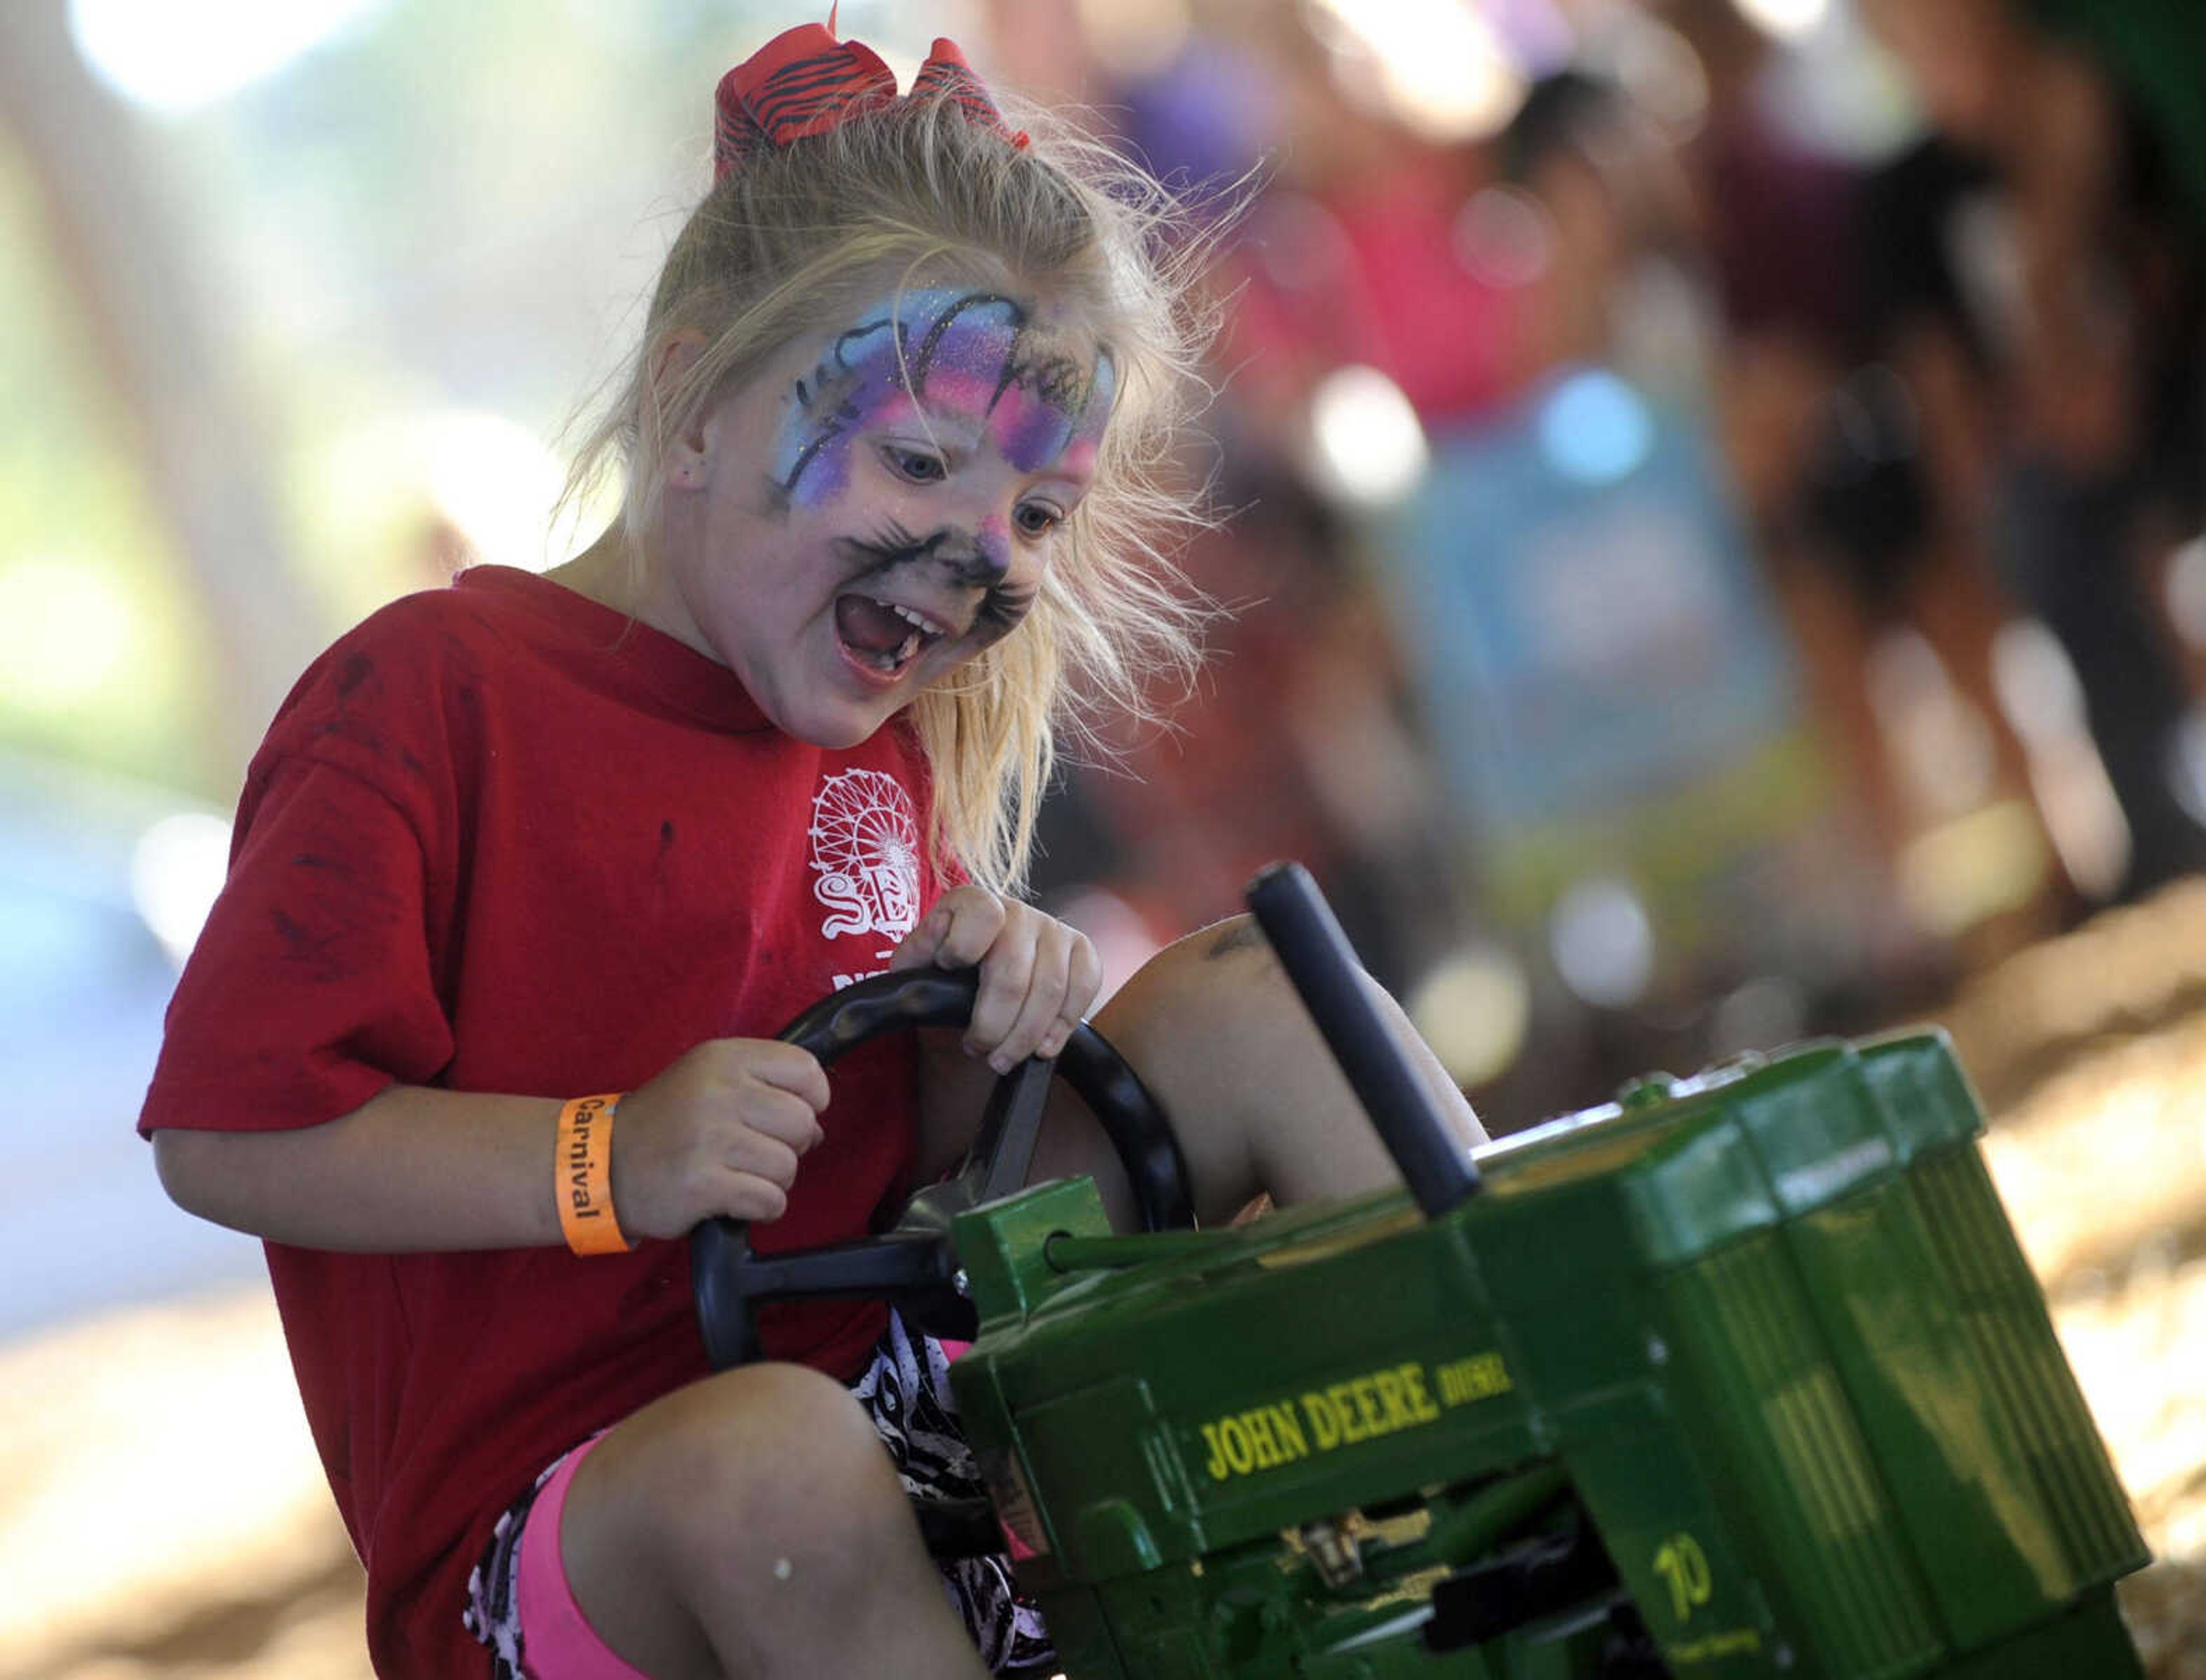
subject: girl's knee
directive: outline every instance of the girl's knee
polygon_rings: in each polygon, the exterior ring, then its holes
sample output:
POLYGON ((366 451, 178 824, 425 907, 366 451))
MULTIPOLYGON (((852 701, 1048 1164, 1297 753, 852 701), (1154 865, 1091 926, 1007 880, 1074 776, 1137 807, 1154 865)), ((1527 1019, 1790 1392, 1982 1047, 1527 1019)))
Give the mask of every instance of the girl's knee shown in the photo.
POLYGON ((1292 1002, 1285 975, 1253 919, 1244 914, 1201 929, 1163 948, 1129 980, 1097 1016, 1098 1028, 1147 1071, 1147 1063, 1159 1057, 1196 1056, 1247 1029, 1284 1001, 1292 1002))
POLYGON ((1260 1091, 1292 1061, 1295 1034, 1307 1031, 1306 1020, 1267 944, 1250 919, 1243 915, 1207 927, 1166 947, 1132 977, 1097 1015, 1097 1029, 1127 1058, 1169 1114, 1190 1176, 1198 1217, 1207 1224, 1228 1219, 1267 1186, 1259 1182, 1250 1133, 1267 1105, 1260 1091))
MULTIPOLYGON (((1207 1223, 1230 1214, 1261 1191, 1284 1205, 1321 1196, 1354 1194, 1393 1181, 1397 1171, 1336 1059, 1253 918, 1239 916, 1208 927, 1168 947, 1133 978, 1098 1017, 1099 1028, 1131 1062, 1171 1115, 1195 1184, 1198 1214, 1207 1223)), ((1469 1141, 1478 1141, 1476 1119, 1393 1001, 1359 971, 1359 978, 1381 1017, 1469 1141)))
POLYGON ((761 1540, 783 1550, 828 1542, 834 1532, 896 1516, 903 1492, 876 1432, 861 1406, 840 1383, 807 1367, 763 1363, 707 1379, 654 1403, 618 1427, 590 1465, 614 1498, 678 1549, 728 1552, 761 1540))
POLYGON ((836 1379, 803 1365, 769 1363, 730 1372, 698 1385, 695 1428, 716 1493, 762 1507, 793 1499, 807 1505, 850 1499, 897 1486, 879 1437, 859 1402, 836 1379))
POLYGON ((615 1651, 648 1672, 694 1673, 778 1669, 766 1653, 832 1647, 839 1617, 897 1583, 928 1609, 940 1599, 895 1471, 867 1413, 839 1382, 800 1366, 767 1364, 745 1367, 693 1384, 646 1407, 608 1433, 576 1472, 560 1529, 561 1550, 571 1588, 587 1621, 615 1651))

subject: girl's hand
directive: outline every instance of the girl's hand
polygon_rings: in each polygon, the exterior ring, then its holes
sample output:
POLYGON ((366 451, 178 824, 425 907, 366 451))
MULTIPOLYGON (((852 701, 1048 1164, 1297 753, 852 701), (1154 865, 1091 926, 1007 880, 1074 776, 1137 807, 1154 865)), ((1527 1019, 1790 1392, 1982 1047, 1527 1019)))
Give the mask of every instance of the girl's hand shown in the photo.
POLYGON ((765 1224, 784 1213, 800 1157, 825 1137, 818 1117, 829 1103, 829 1087, 824 1069, 811 1052, 778 1040, 721 1039, 698 1045, 621 1100, 612 1133, 611 1183, 613 1204, 622 1227, 629 1237, 679 1238, 707 1217, 719 1215, 765 1224))
POLYGON ((1061 1050, 1100 990, 1102 966, 1085 934, 1022 903, 969 885, 947 891, 894 952, 888 967, 894 972, 931 964, 945 969, 979 965, 981 981, 963 1043, 967 1054, 984 1057, 999 1075, 1006 1074, 1029 1056, 1053 1057, 1061 1050))

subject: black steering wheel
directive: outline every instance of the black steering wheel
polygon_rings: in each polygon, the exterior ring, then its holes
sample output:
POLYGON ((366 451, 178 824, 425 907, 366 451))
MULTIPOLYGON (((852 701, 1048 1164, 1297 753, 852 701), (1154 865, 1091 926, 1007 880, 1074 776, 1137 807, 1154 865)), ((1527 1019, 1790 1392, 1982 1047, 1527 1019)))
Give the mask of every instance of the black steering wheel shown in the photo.
MULTIPOLYGON (((1193 1225, 1185 1165, 1163 1112, 1130 1068, 1098 1033, 1083 1023, 1053 1061, 1030 1058, 996 1082, 966 1161, 953 1177, 917 1191, 893 1225, 879 1235, 803 1251, 761 1254, 750 1248, 744 1223, 718 1217, 697 1225, 690 1237, 692 1280, 707 1359, 715 1371, 747 1362, 760 1355, 755 1309, 764 1301, 803 1297, 885 1298, 927 1333, 969 1339, 978 1331, 975 1309, 961 1291, 951 1234, 956 1215, 1021 1189, 1031 1163, 1050 1079, 1062 1075, 1097 1117, 1127 1173, 1145 1230, 1154 1230, 1193 1225)), ((977 969, 888 974, 856 983, 805 1010, 777 1036, 810 1051, 823 1064, 890 1031, 966 1025, 980 985, 977 969)))
MULTIPOLYGON (((893 1227, 879 1236, 803 1252, 761 1257, 750 1249, 742 1224, 721 1218, 704 1222, 691 1233, 692 1277, 707 1355, 716 1371, 757 1357, 755 1307, 762 1300, 802 1296, 886 1296, 929 1334, 970 1338, 976 1330, 975 1310, 961 1291, 950 1230, 956 1215, 1020 1188, 1029 1168, 1050 1077, 1062 1073, 1100 1120, 1129 1177, 1145 1228, 1154 1230, 1194 1224, 1184 1163, 1160 1108, 1126 1063, 1094 1029, 1082 1025, 1052 1064, 1031 1058, 995 1085, 967 1162, 954 1177, 919 1191, 893 1227)), ((1480 1189, 1479 1174, 1369 998, 1349 944, 1314 883, 1298 864, 1276 864, 1258 874, 1247 894, 1251 911, 1426 1215, 1436 1218, 1480 1189)), ((976 971, 886 974, 854 985, 805 1011, 778 1035, 829 1063, 844 1051, 891 1030, 966 1024, 979 984, 976 971)), ((1002 1548, 1002 1529, 987 1499, 912 1502, 927 1548, 939 1558, 981 1555, 1002 1548)))

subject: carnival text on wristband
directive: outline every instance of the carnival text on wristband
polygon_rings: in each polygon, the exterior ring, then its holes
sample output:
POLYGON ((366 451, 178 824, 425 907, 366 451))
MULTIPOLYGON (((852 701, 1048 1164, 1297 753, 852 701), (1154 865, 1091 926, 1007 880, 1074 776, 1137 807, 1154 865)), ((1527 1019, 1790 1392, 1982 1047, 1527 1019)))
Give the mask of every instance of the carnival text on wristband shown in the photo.
POLYGON ((611 1141, 612 1127, 622 1093, 578 1098, 565 1103, 559 1116, 556 1153, 555 1194, 563 1233, 571 1251, 586 1256, 626 1252, 633 1247, 619 1226, 614 1208, 611 1184, 611 1141))

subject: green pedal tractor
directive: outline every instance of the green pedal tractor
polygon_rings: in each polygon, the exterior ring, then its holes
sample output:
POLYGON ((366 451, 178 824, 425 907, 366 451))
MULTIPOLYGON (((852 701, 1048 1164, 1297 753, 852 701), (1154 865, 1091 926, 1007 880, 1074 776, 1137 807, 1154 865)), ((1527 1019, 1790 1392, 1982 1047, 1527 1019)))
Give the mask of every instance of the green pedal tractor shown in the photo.
MULTIPOLYGON (((1137 1081, 1093 1032, 999 1084, 970 1162, 880 1237, 803 1254, 755 1254, 730 1222, 700 1228, 692 1253, 707 1349, 722 1365, 752 1355, 755 1304, 792 1294, 887 1294, 930 1330, 978 1337, 952 1379, 993 1508, 918 1510, 936 1550, 999 1549, 1007 1528, 1072 1680, 1307 1676, 1309 1680, 1949 1677, 2091 1680, 2141 1673, 2112 1588, 2148 1556, 1975 1142, 1982 1119, 1943 1039, 1934 1033, 1811 1045, 1679 1081, 1650 1077, 1607 1107, 1561 1118, 1464 1156, 1378 1022, 1336 924, 1298 867, 1260 876, 1250 906, 1403 1171, 1404 1189, 1195 1232, 1168 1129, 1137 1081), (1114 1235, 1090 1180, 1021 1188, 1051 1075, 1068 1077, 1109 1129, 1142 1202, 1147 1234, 1114 1235)), ((812 1010, 786 1034, 826 1057, 891 1028, 963 1021, 969 975, 864 981, 812 1010)))

